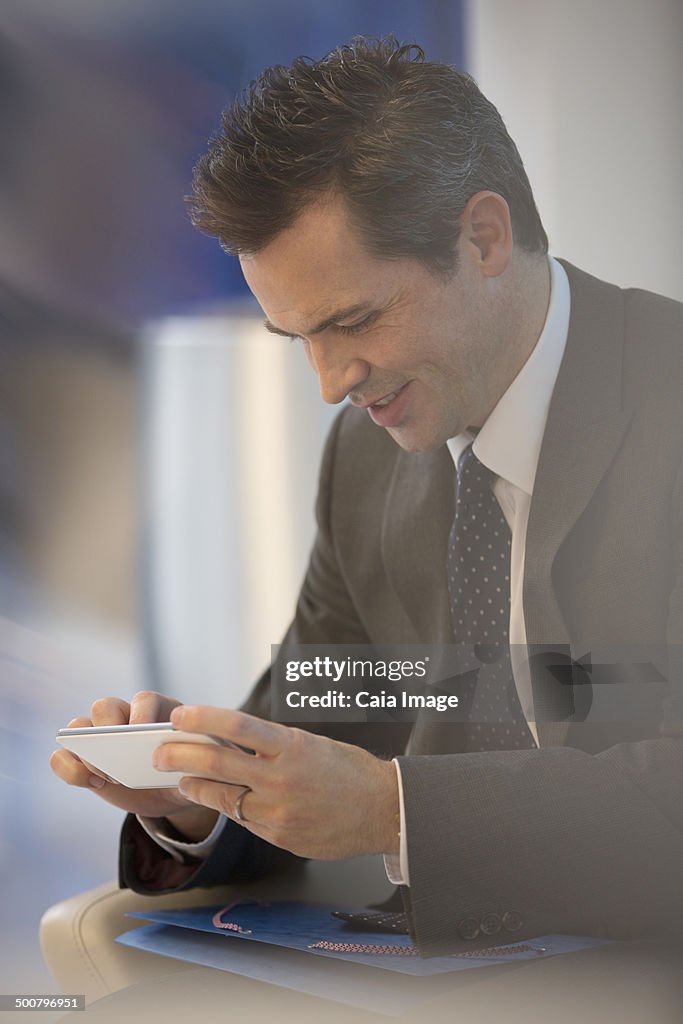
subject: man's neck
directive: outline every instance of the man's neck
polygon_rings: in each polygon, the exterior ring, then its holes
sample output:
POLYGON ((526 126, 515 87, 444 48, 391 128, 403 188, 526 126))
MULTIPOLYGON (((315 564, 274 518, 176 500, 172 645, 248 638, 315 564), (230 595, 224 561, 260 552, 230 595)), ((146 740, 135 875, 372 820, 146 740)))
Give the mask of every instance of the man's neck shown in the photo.
POLYGON ((519 294, 522 298, 522 313, 519 324, 518 343, 515 348, 518 364, 513 373, 511 380, 517 375, 535 348, 544 326, 549 308, 551 289, 551 278, 549 258, 545 256, 541 259, 536 257, 525 259, 520 266, 519 294))
POLYGON ((475 426, 480 427, 526 363, 540 338, 546 320, 551 294, 551 278, 549 257, 517 253, 506 287, 506 293, 499 308, 500 321, 503 325, 505 346, 498 347, 502 357, 506 356, 504 363, 501 358, 497 392, 489 395, 490 406, 482 411, 481 421, 475 426))

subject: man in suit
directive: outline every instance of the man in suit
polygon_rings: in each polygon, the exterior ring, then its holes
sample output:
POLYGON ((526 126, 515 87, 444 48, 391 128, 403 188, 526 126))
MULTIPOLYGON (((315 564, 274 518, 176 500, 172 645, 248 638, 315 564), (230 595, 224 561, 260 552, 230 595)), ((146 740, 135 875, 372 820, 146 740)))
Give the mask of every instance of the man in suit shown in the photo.
POLYGON ((456 679, 465 713, 457 722, 323 723, 305 731, 272 721, 273 673, 266 673, 242 711, 188 706, 145 692, 129 703, 105 698, 75 725, 171 719, 184 729, 222 736, 248 750, 168 744, 157 759, 160 769, 193 772, 178 790, 135 793, 96 779, 66 751, 54 755, 53 767, 70 784, 89 786, 131 813, 123 829, 122 883, 145 893, 229 881, 276 867, 288 855, 331 858, 382 852, 390 878, 402 885, 411 933, 423 954, 465 951, 550 932, 578 932, 627 938, 679 932, 683 903, 679 874, 683 853, 681 675, 676 653, 683 638, 683 596, 680 579, 683 433, 680 398, 682 307, 644 292, 623 292, 547 256, 547 242, 519 156, 497 113, 468 77, 396 44, 355 42, 314 65, 299 59, 290 69, 269 69, 230 115, 196 172, 194 219, 235 253, 274 334, 301 337, 326 402, 349 401, 330 434, 321 473, 316 540, 288 644, 448 644, 461 642, 477 656, 456 679), (610 683, 580 665, 577 657, 609 648, 610 683), (609 693, 623 694, 627 712, 619 717, 609 693))

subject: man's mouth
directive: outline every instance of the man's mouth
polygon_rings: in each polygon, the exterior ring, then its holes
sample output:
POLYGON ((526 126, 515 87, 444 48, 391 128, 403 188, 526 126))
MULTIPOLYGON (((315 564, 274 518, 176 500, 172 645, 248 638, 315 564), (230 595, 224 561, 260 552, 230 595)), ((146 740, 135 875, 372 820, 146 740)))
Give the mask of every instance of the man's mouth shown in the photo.
POLYGON ((360 408, 368 409, 379 409, 384 408, 390 404, 404 389, 408 385, 404 385, 396 390, 382 396, 376 399, 367 399, 363 397, 355 399, 353 395, 349 395, 352 404, 360 408))
POLYGON ((381 399, 375 402, 371 403, 371 407, 378 408, 382 408, 390 404, 397 396, 398 392, 393 392, 381 399))
POLYGON ((411 380, 397 390, 382 396, 371 402, 364 402, 362 407, 366 408, 374 423, 385 428, 397 426, 403 418, 410 400, 411 388, 411 380))

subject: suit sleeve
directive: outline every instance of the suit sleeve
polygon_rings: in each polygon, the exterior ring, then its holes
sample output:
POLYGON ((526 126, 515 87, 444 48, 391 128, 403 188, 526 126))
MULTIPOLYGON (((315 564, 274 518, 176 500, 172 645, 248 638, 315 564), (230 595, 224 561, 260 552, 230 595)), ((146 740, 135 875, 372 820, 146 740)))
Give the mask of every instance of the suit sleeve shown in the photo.
MULTIPOLYGON (((148 836, 133 815, 128 815, 122 829, 119 859, 119 885, 142 894, 158 894, 200 886, 219 885, 258 878, 299 859, 254 836, 235 822, 229 820, 206 861, 179 863, 148 836)), ((368 640, 338 566, 330 525, 330 501, 339 431, 344 417, 344 412, 336 420, 326 444, 322 462, 316 508, 317 534, 304 581, 299 596, 295 616, 282 644, 367 644, 368 640)), ((408 733, 406 726, 371 723, 344 724, 300 722, 302 728, 323 733, 335 739, 365 747, 380 756, 390 757, 404 749, 408 733)), ((272 672, 269 668, 263 674, 241 709, 260 718, 271 719, 272 672)))
POLYGON ((403 781, 411 884, 410 895, 414 938, 425 955, 437 955, 555 933, 583 934, 618 939, 682 937, 683 925, 683 471, 678 474, 671 507, 674 564, 667 629, 670 695, 662 702, 660 736, 616 744, 594 754, 570 747, 399 758, 403 781))

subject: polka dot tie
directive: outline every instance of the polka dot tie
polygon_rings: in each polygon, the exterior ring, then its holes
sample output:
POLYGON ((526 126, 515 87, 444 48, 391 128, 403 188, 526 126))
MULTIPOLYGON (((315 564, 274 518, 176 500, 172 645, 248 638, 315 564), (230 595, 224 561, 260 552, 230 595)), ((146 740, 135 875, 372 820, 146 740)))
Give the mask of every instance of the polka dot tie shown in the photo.
POLYGON ((450 605, 456 644, 465 644, 478 667, 477 682, 472 702, 468 732, 468 750, 513 749, 528 749, 535 746, 518 701, 511 666, 509 642, 511 532, 492 489, 496 476, 478 460, 470 444, 458 461, 455 516, 449 539, 447 566, 450 605))

